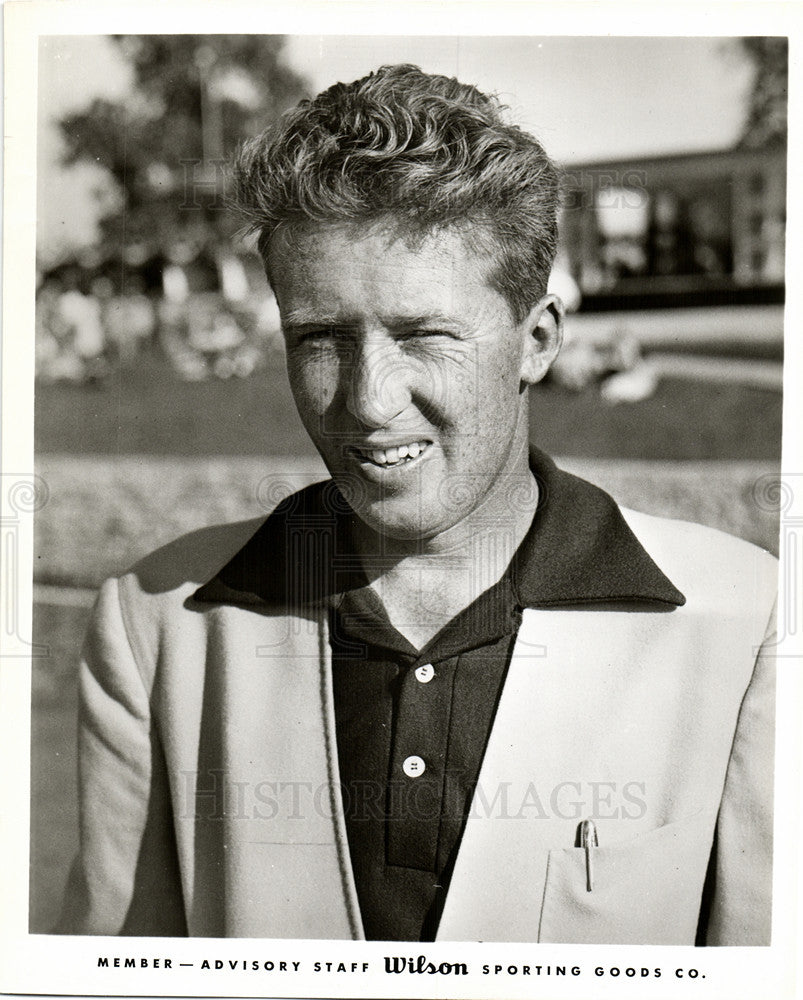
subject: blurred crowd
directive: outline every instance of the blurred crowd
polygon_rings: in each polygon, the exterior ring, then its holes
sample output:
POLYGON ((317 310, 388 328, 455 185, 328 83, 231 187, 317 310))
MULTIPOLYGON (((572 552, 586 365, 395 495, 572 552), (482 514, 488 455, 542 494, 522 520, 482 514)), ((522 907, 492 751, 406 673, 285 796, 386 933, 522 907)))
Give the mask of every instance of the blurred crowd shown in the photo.
POLYGON ((610 404, 640 401, 652 395, 658 387, 658 377, 648 362, 643 358, 641 344, 632 333, 618 329, 615 324, 593 338, 579 334, 570 317, 580 308, 582 294, 564 255, 559 253, 550 278, 548 291, 559 296, 564 304, 567 317, 563 345, 560 353, 548 372, 547 380, 570 392, 582 392, 592 386, 598 388, 602 400, 610 404))
POLYGON ((40 277, 36 306, 36 377, 39 382, 93 383, 104 380, 112 371, 133 367, 144 352, 158 352, 166 359, 180 379, 199 382, 208 378, 246 377, 266 364, 271 355, 282 350, 278 310, 274 299, 262 289, 253 293, 242 283, 234 296, 226 288, 194 290, 183 269, 170 264, 163 269, 161 288, 148 288, 144 279, 135 274, 128 276, 123 287, 116 287, 109 277, 90 273, 76 265, 40 277))
MULTIPOLYGON (((40 383, 68 382, 77 384, 102 382, 112 372, 133 367, 145 352, 159 352, 182 381, 201 381, 211 378, 247 377, 284 351, 278 309, 264 282, 254 291, 236 257, 226 259, 210 281, 199 281, 190 269, 169 262, 160 267, 157 287, 135 272, 128 273, 123 287, 116 287, 110 277, 73 265, 40 277, 36 314, 36 377, 40 383)), ((639 342, 631 335, 614 331, 592 340, 576 335, 569 321, 563 350, 549 373, 549 381, 576 393, 595 385, 608 403, 636 401, 654 393, 658 381, 642 358, 639 342)), ((579 308, 581 292, 561 260, 550 279, 550 290, 561 296, 570 315, 579 308)))

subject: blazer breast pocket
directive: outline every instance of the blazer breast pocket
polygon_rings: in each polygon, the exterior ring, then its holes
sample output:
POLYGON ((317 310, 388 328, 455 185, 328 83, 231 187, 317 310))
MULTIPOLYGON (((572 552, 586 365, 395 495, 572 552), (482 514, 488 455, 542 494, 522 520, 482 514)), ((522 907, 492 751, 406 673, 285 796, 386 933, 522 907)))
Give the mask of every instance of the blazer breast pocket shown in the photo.
POLYGON ((566 943, 694 945, 702 894, 712 844, 716 815, 706 810, 689 817, 641 834, 627 841, 590 849, 591 891, 588 887, 588 860, 585 848, 552 849, 549 853, 538 940, 542 942, 566 943))

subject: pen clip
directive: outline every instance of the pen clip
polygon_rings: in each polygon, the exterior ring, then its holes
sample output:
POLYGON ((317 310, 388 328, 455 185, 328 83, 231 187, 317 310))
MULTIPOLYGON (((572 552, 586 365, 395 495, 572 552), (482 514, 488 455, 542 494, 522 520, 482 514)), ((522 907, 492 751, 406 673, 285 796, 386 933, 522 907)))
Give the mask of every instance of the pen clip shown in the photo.
POLYGON ((598 836, 596 827, 592 819, 587 819, 581 822, 579 829, 579 846, 584 849, 585 854, 586 874, 586 888, 588 892, 593 891, 593 848, 598 847, 598 836))

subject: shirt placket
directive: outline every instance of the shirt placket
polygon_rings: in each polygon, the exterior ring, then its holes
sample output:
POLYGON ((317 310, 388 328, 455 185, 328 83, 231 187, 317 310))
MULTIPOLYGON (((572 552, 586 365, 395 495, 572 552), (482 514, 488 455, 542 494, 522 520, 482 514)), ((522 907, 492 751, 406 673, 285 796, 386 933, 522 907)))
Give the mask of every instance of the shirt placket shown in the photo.
POLYGON ((388 864, 428 871, 437 871, 438 844, 443 803, 444 779, 450 720, 455 659, 438 663, 416 662, 406 670, 401 679, 393 734, 388 794, 386 850, 388 864))

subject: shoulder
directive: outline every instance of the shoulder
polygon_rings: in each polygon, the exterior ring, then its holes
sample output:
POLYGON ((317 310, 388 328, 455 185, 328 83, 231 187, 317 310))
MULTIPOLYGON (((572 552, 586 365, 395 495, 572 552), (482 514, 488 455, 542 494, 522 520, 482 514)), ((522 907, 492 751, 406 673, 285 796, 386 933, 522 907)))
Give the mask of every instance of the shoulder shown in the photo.
POLYGON ((132 643, 143 633, 179 637, 181 632, 206 627, 201 624, 221 604, 265 604, 272 579, 284 579, 287 567, 295 564, 297 554, 291 543, 301 531, 305 539, 310 525, 328 524, 344 501, 333 494, 334 485, 331 480, 314 483, 284 498, 268 516, 232 523, 215 525, 188 533, 151 553, 104 587, 115 596, 132 643))
POLYGON ((713 528, 687 521, 654 516, 620 507, 623 516, 643 547, 686 596, 689 603, 729 602, 734 609, 739 607, 747 613, 764 614, 767 606, 771 607, 777 587, 777 560, 773 555, 753 544, 713 528))
POLYGON ((747 541, 712 527, 689 521, 651 515, 620 506, 620 511, 637 537, 654 548, 663 548, 668 554, 675 552, 682 555, 684 559, 691 557, 705 561, 715 560, 717 564, 722 563, 742 567, 747 563, 758 563, 769 569, 777 566, 777 559, 767 551, 747 541))
POLYGON ((258 532, 265 518, 207 527, 184 535, 154 551, 120 575, 106 580, 100 589, 85 642, 85 654, 91 661, 120 661, 120 650, 129 648, 144 680, 149 682, 161 643, 168 635, 190 645, 202 640, 205 630, 204 617, 194 605, 191 595, 258 532))
POLYGON ((327 503, 331 504, 331 479, 314 483, 283 498, 268 515, 247 520, 210 526, 181 536, 144 557, 119 578, 125 588, 136 588, 146 595, 183 597, 196 591, 237 557, 260 563, 260 571, 267 570, 268 564, 281 558, 290 527, 318 522, 327 513, 327 503))
POLYGON ((191 593, 206 581, 241 549, 266 521, 265 516, 244 521, 215 525, 190 532, 157 549, 139 561, 120 577, 126 587, 135 587, 146 594, 162 595, 191 593))
POLYGON ((265 516, 246 520, 209 526, 182 535, 146 555, 124 571, 110 578, 103 584, 116 583, 124 589, 132 586, 152 596, 165 595, 195 589, 203 583, 249 540, 265 522, 265 516))

